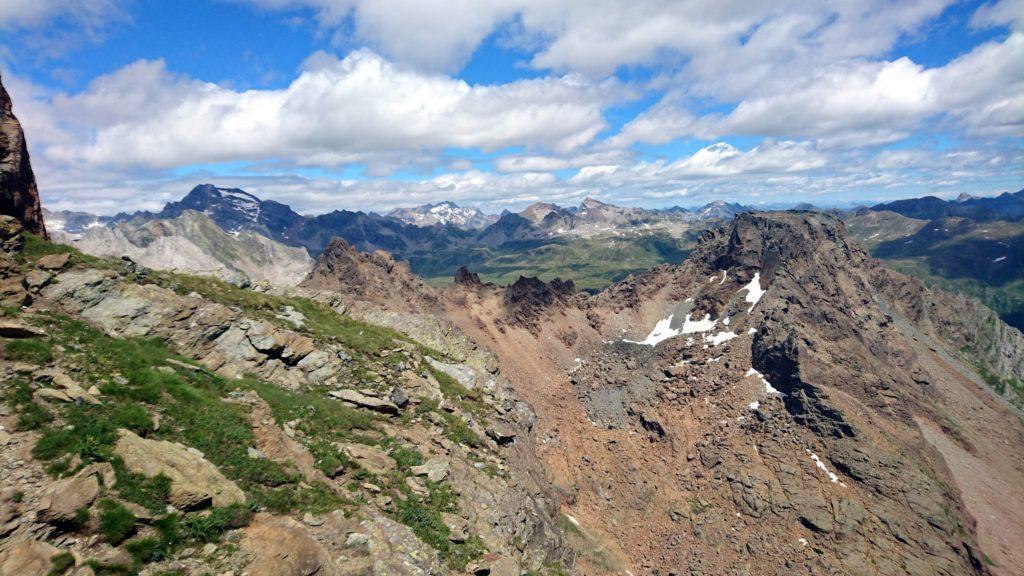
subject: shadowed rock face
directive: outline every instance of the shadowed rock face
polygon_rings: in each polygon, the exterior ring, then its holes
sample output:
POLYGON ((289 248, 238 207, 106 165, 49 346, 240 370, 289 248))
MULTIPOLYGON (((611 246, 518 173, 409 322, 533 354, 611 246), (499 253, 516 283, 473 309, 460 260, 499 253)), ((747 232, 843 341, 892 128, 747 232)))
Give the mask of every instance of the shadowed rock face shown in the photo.
POLYGON ((44 238, 48 238, 43 219, 40 201, 23 131, 20 124, 13 113, 11 98, 0 82, 0 214, 13 216, 19 220, 25 229, 44 238))
POLYGON ((549 311, 552 306, 570 299, 576 292, 574 284, 571 280, 566 281, 556 278, 547 283, 535 277, 528 277, 522 276, 505 291, 504 300, 508 315, 508 322, 513 325, 525 327, 536 332, 540 318, 549 311))

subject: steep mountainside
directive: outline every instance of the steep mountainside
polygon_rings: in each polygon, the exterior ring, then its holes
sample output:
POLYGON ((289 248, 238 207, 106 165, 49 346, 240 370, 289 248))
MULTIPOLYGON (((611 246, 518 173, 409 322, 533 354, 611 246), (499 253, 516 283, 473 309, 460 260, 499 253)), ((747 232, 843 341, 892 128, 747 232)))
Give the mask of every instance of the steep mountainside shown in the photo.
POLYGON ((0 214, 14 217, 30 232, 46 238, 47 234, 43 219, 38 191, 23 130, 13 112, 13 105, 9 95, 0 80, 0 214))
POLYGON ((387 252, 379 251, 369 254, 357 251, 343 239, 336 237, 318 257, 312 269, 302 282, 301 287, 317 291, 335 291, 343 293, 355 301, 383 308, 428 313, 437 309, 437 300, 430 287, 411 273, 406 262, 397 262, 387 252))
POLYGON ((827 215, 807 213, 747 213, 724 230, 708 232, 685 264, 659 267, 592 297, 533 285, 512 299, 507 289, 476 282, 466 273, 446 298, 450 318, 476 340, 491 347, 518 392, 536 408, 540 457, 566 496, 563 510, 577 529, 569 533, 585 573, 662 573, 839 574, 1012 574, 1024 559, 1015 543, 1024 537, 1021 502, 1005 496, 1024 492, 1024 432, 1018 412, 994 394, 993 377, 1006 384, 1005 398, 1017 403, 1024 366, 1024 338, 978 303, 927 289, 920 282, 884 268, 849 239, 842 224, 827 215))
POLYGON ((285 236, 290 230, 300 225, 305 219, 286 205, 272 201, 262 200, 253 195, 238 189, 219 188, 209 184, 205 184, 196 187, 180 201, 168 203, 162 211, 152 216, 158 219, 171 219, 179 217, 187 210, 202 212, 209 216, 223 229, 228 232, 250 231, 259 233, 275 239, 285 236))
POLYGON ((845 220, 852 236, 890 267, 919 278, 930 286, 936 286, 951 292, 962 292, 978 298, 998 313, 1005 322, 1020 329, 1024 326, 1024 222, 996 220, 980 222, 960 217, 945 218, 929 221, 911 219, 892 212, 863 210, 847 216, 845 220))
POLYGON ((79 234, 72 234, 60 229, 52 231, 55 241, 74 246, 85 253, 96 256, 117 258, 126 256, 143 266, 161 270, 182 271, 215 276, 234 282, 246 280, 262 281, 281 286, 293 286, 302 280, 311 269, 312 260, 304 249, 285 245, 250 231, 226 232, 207 214, 190 210, 182 210, 178 216, 168 219, 151 219, 137 218, 108 227, 92 225, 79 234))

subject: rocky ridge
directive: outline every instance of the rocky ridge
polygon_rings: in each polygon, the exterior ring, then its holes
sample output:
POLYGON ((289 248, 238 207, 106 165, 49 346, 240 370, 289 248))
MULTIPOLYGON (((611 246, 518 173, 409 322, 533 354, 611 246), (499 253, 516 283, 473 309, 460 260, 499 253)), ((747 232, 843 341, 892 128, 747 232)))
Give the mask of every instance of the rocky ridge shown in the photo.
POLYGON ((519 574, 523 569, 547 573, 572 563, 573 553, 563 546, 548 486, 529 440, 533 417, 491 362, 467 362, 427 349, 399 333, 352 320, 321 304, 296 296, 255 292, 192 276, 153 271, 74 255, 57 268, 44 269, 44 255, 22 253, 18 224, 5 219, 5 279, 15 278, 31 297, 31 307, 12 316, 0 344, 3 364, 0 458, 4 488, 0 514, 6 535, 0 548, 0 573, 45 574, 60 561, 80 572, 114 567, 149 574, 175 569, 186 573, 279 574, 519 574), (82 445, 61 436, 68 423, 98 434, 82 445), (80 405, 67 394, 73 387, 94 400, 80 405), (40 272, 47 280, 29 284, 25 277, 40 272))
POLYGON ((502 321, 510 311, 501 293, 467 281, 456 285, 448 302, 449 317, 475 339, 491 348, 519 393, 537 409, 538 451, 557 484, 569 494, 564 510, 574 521, 582 569, 600 574, 622 569, 663 574, 684 567, 704 573, 837 573, 926 574, 1001 573, 1018 562, 1012 543, 1024 530, 998 496, 980 486, 990 484, 1014 492, 1022 491, 1024 434, 1017 414, 991 392, 974 363, 1007 378, 1019 377, 1020 333, 994 320, 981 305, 924 288, 919 282, 882 267, 849 239, 841 223, 826 215, 807 213, 741 214, 732 226, 705 234, 694 254, 682 265, 660 267, 594 296, 551 302, 537 326, 515 327, 502 321))

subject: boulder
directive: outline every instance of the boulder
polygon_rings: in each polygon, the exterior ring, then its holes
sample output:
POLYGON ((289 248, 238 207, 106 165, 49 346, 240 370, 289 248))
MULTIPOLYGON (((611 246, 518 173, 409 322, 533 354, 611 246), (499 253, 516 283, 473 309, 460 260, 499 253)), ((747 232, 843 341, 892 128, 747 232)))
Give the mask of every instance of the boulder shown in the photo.
POLYGON ((92 404, 100 404, 101 402, 91 393, 86 390, 68 375, 62 372, 53 372, 51 375, 51 383, 59 390, 65 394, 73 401, 83 401, 92 404))
POLYGON ((457 381, 464 387, 471 390, 477 386, 477 374, 475 370, 466 364, 458 364, 442 362, 428 356, 426 359, 429 364, 436 369, 443 372, 457 381))
POLYGON ((94 470, 88 471, 84 470, 75 476, 53 482, 45 492, 39 503, 39 517, 43 520, 50 523, 63 523, 71 521, 75 518, 76 512, 91 505, 99 495, 100 485, 94 470))
POLYGON ((447 458, 439 457, 435 457, 428 460, 423 464, 418 466, 414 466, 410 468, 411 472, 418 476, 427 476, 428 479, 434 482, 441 482, 446 478, 451 464, 447 458))
POLYGON ((0 322, 0 337, 4 338, 17 339, 31 338, 45 336, 45 331, 36 327, 27 325, 17 321, 3 318, 0 322))
POLYGON ((435 550, 423 542, 407 527, 380 515, 378 515, 363 522, 365 532, 369 535, 369 548, 375 574, 386 574, 390 576, 424 576, 429 575, 444 576, 449 574, 449 570, 439 558, 435 550))
POLYGON ((510 425, 503 423, 497 423, 487 428, 486 433, 490 437, 497 443, 501 445, 510 443, 514 441, 517 434, 516 430, 510 425))
POLYGON ((329 395, 333 397, 355 406, 365 408, 389 415, 396 415, 400 413, 400 409, 391 401, 378 398, 374 398, 349 389, 329 391, 329 395))
POLYGON ((52 254, 38 258, 37 264, 41 269, 48 270, 59 270, 64 268, 70 262, 71 253, 67 252, 68 253, 52 254))
POLYGON ((52 566, 51 559, 61 551, 46 543, 35 540, 23 540, 12 545, 5 551, 0 554, 0 576, 47 576, 52 566))
POLYGON ((329 563, 329 557, 325 550, 310 534, 306 526, 290 517, 277 517, 266 514, 258 514, 246 529, 240 544, 241 548, 253 554, 254 558, 245 571, 251 576, 309 576, 322 573, 322 569, 329 563))
POLYGON ((339 446, 344 454, 355 461, 360 467, 369 472, 376 475, 386 474, 394 470, 397 465, 394 459, 389 456, 379 447, 360 444, 348 444, 339 446))
POLYGON ((49 284, 53 280, 53 275, 46 271, 35 269, 26 272, 25 277, 25 283, 28 288, 32 290, 37 291, 49 284))
POLYGON ((245 496, 241 489, 226 477, 211 463, 196 452, 176 443, 142 438, 128 430, 120 429, 114 450, 115 454, 123 459, 126 467, 132 471, 152 478, 162 473, 171 479, 170 501, 177 508, 187 510, 211 505, 222 506, 245 502, 245 496))

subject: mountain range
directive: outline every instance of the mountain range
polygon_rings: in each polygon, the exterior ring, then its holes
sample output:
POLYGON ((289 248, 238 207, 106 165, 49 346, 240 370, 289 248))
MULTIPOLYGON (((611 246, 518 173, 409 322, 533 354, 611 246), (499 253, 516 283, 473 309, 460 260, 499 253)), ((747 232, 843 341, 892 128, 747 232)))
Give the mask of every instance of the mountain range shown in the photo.
POLYGON ((995 220, 1018 221, 1024 218, 1024 189, 1016 192, 1006 192, 994 197, 976 197, 968 195, 963 195, 951 201, 932 196, 895 201, 876 205, 870 208, 876 211, 891 211, 914 219, 931 220, 953 217, 965 218, 975 221, 991 221, 995 220))
MULTIPOLYGON (((195 214, 183 223, 176 222, 189 213, 202 214, 228 235, 249 234, 268 239, 267 249, 281 255, 287 253, 275 244, 303 249, 315 258, 334 237, 343 238, 359 251, 385 250, 396 258, 409 261, 414 272, 439 281, 448 280, 461 265, 474 264, 496 280, 516 272, 499 263, 517 255, 531 254, 528 269, 534 260, 565 260, 569 252, 579 260, 579 253, 611 242, 625 248, 608 266, 608 261, 576 262, 593 270, 584 285, 597 287, 684 253, 692 243, 693 231, 746 209, 742 206, 715 202, 692 211, 679 208, 660 210, 620 207, 587 199, 577 207, 535 204, 518 213, 506 212, 499 217, 485 215, 475 208, 461 208, 451 202, 392 211, 389 215, 341 210, 314 216, 303 216, 285 204, 261 199, 244 191, 206 184, 197 186, 179 201, 169 202, 162 210, 104 217, 78 212, 46 212, 63 241, 72 242, 88 253, 107 257, 120 250, 124 255, 179 268, 193 262, 193 272, 216 270, 222 275, 253 268, 235 260, 246 248, 215 250, 204 257, 169 259, 147 257, 155 222, 165 222, 161 230, 181 232, 195 228, 195 214), (114 241, 108 229, 118 230, 114 241)), ((208 239, 184 238, 193 245, 210 248, 232 244, 222 239, 215 243, 208 239)), ((253 278, 288 278, 289 284, 297 279, 291 274, 268 269, 253 278)), ((288 257, 281 266, 288 270, 302 259, 288 257)), ((198 254, 192 247, 184 253, 198 254)))
MULTIPOLYGON (((937 288, 893 269, 898 261, 925 262, 936 271, 995 284, 1012 282, 1021 265, 1018 221, 943 215, 926 221, 887 210, 758 212, 720 204, 698 213, 615 207, 588 199, 576 208, 536 205, 474 231, 446 222, 419 227, 389 216, 341 211, 310 218, 239 190, 202 186, 160 211, 104 219, 40 211, 34 175, 25 161, 0 163, 0 432, 0 576, 246 574, 253 576, 537 576, 651 574, 837 574, 1010 576, 1024 563, 1024 335, 975 298, 937 288), (654 247, 662 261, 593 290, 580 290, 575 280, 521 275, 498 284, 461 264, 450 283, 433 287, 388 250, 357 247, 449 247, 452 260, 529 250, 574 268, 587 260, 613 261, 621 245, 654 247), (46 217, 54 218, 53 235, 93 253, 46 239, 46 217), (246 275, 229 284, 208 275, 246 275), (673 234, 691 247, 662 243, 673 234)), ((0 159, 25 151, 19 129, 0 139, 0 159)))

